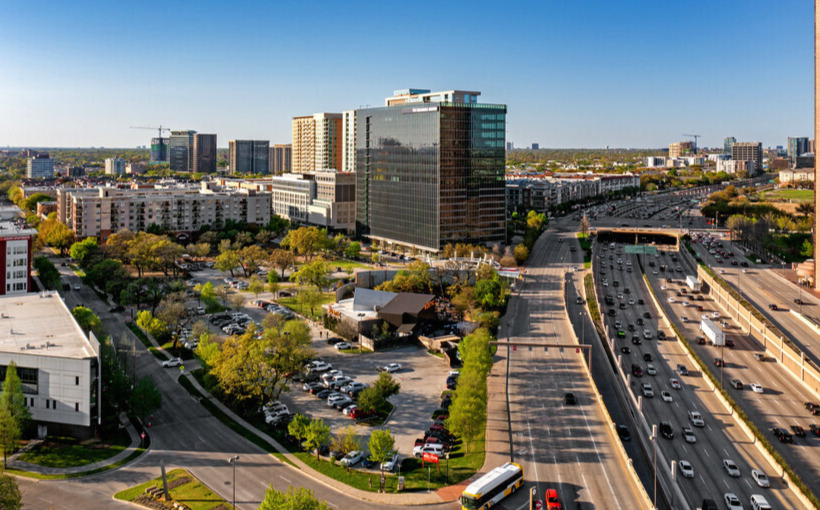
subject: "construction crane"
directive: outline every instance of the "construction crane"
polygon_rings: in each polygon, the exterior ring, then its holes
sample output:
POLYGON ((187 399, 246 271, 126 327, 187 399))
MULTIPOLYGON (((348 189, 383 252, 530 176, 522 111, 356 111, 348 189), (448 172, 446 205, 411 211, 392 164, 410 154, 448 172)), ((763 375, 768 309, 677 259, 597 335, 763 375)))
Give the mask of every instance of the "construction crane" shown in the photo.
POLYGON ((162 139, 162 132, 165 131, 170 131, 170 128, 164 128, 160 125, 159 127, 148 127, 130 126, 131 129, 144 129, 157 130, 158 132, 158 138, 162 139))
POLYGON ((698 145, 697 143, 698 139, 698 138, 702 136, 698 134, 683 134, 682 136, 688 137, 692 137, 694 140, 694 144, 693 153, 696 154, 698 145))

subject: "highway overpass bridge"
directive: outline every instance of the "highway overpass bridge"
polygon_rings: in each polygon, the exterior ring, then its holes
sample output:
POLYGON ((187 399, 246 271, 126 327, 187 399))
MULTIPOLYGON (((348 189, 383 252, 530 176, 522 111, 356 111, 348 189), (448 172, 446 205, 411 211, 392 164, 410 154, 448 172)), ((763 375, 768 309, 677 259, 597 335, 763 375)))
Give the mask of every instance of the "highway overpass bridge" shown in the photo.
POLYGON ((686 229, 641 227, 598 227, 591 229, 591 233, 595 233, 599 242, 613 242, 639 245, 637 244, 661 246, 678 251, 680 248, 680 241, 687 233, 686 229))

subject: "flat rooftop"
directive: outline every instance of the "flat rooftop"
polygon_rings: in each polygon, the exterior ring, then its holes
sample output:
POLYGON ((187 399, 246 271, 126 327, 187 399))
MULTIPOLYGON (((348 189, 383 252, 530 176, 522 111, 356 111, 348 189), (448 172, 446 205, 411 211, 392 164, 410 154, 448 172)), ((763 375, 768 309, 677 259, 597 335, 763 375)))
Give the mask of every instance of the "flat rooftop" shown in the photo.
POLYGON ((97 356, 98 344, 88 338, 76 322, 60 296, 55 292, 5 296, 0 297, 0 352, 14 353, 79 359, 97 356))

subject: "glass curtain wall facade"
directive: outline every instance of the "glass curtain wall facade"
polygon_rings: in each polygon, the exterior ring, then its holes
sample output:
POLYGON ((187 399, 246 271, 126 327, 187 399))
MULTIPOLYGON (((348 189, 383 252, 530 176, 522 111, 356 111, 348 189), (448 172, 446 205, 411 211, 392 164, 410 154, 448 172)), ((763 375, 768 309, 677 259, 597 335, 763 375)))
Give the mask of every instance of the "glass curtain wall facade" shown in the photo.
POLYGON ((357 234, 437 253, 448 243, 490 244, 504 242, 506 225, 504 169, 505 161, 505 126, 506 106, 500 105, 453 103, 441 103, 422 106, 398 106, 358 110, 356 146, 357 208, 357 234))

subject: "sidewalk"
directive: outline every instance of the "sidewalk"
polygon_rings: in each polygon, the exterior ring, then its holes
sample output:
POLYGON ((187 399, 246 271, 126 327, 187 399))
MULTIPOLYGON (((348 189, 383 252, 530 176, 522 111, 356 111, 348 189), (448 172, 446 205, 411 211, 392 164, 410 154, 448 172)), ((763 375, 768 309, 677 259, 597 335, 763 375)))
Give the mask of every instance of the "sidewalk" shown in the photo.
MULTIPOLYGON (((269 435, 259 430, 239 416, 207 392, 192 375, 189 379, 196 389, 212 402, 219 409, 233 420, 262 439, 270 445, 278 452, 282 454, 300 470, 325 486, 361 500, 384 504, 411 506, 437 504, 456 500, 461 495, 462 489, 456 494, 454 490, 446 487, 434 492, 384 493, 370 492, 357 489, 327 476, 311 468, 290 452, 269 435)), ((462 483, 453 487, 462 487, 462 483)), ((286 463, 284 464, 290 467, 294 467, 286 463)))
POLYGON ((125 425, 131 439, 131 444, 123 451, 107 459, 90 464, 79 466, 64 468, 59 468, 43 466, 26 462, 19 460, 19 456, 24 453, 26 449, 20 450, 8 458, 8 466, 11 468, 46 475, 79 475, 112 465, 128 457, 139 447, 141 440, 139 435, 136 430, 127 418, 125 418, 125 425))

